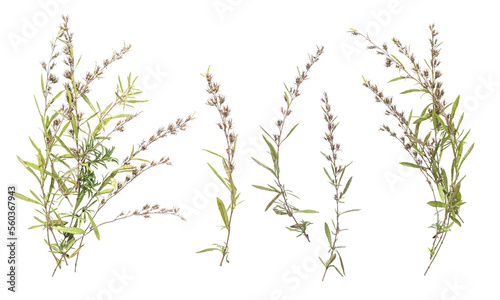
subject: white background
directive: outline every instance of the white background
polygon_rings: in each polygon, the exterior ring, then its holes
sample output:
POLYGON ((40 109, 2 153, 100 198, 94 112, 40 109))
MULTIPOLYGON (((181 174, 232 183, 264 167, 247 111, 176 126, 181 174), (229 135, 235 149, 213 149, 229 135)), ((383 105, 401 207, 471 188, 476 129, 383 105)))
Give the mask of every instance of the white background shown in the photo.
MULTIPOLYGON (((117 75, 136 74, 149 102, 139 108, 144 113, 113 141, 120 158, 158 127, 196 111, 196 120, 180 135, 156 143, 146 154, 146 159, 169 155, 175 165, 151 170, 136 181, 100 215, 100 222, 114 217, 123 210, 135 209, 146 203, 180 207, 188 222, 173 217, 137 218, 101 227, 101 242, 90 236, 82 252, 76 274, 69 266, 51 277, 53 262, 46 250, 41 230, 26 230, 35 223, 33 204, 19 203, 18 294, 5 292, 6 247, 1 246, 2 299, 292 299, 500 299, 498 288, 500 262, 496 211, 500 210, 498 195, 498 118, 500 81, 498 46, 500 19, 495 1, 298 1, 288 0, 94 1, 43 0, 37 1, 12 1, 0 10, 2 68, 1 76, 2 98, 2 187, 15 183, 22 193, 36 188, 36 182, 17 161, 16 155, 32 161, 34 153, 27 136, 40 140, 39 124, 32 95, 40 96, 40 61, 48 58, 50 40, 57 32, 61 14, 69 14, 77 54, 82 54, 81 75, 127 42, 134 46, 124 59, 112 65, 104 79, 94 84, 91 100, 105 102, 112 98, 117 75), (408 158, 398 142, 378 130, 379 124, 390 123, 381 104, 374 102, 371 93, 361 85, 363 75, 380 84, 388 94, 397 95, 406 86, 384 84, 398 74, 383 67, 383 61, 346 32, 350 27, 369 34, 379 44, 395 36, 410 44, 420 60, 428 56, 428 25, 435 22, 443 44, 441 68, 447 100, 453 100, 459 93, 463 98, 464 126, 473 128, 469 139, 477 144, 463 170, 467 177, 462 187, 464 227, 454 227, 428 275, 424 277, 432 235, 433 209, 426 205, 432 196, 421 176, 398 165, 408 158), (268 161, 258 125, 270 128, 282 103, 283 82, 292 83, 298 66, 303 67, 316 45, 325 45, 325 53, 314 67, 293 108, 293 121, 301 124, 282 149, 283 176, 287 186, 302 198, 295 205, 322 211, 310 217, 311 244, 284 229, 290 219, 263 211, 270 198, 266 192, 253 189, 251 185, 271 182, 267 172, 251 162, 251 155, 268 161), (200 149, 224 151, 222 132, 216 127, 217 113, 206 105, 206 81, 199 75, 209 66, 233 110, 232 115, 239 138, 237 184, 245 201, 234 213, 230 263, 219 268, 219 253, 194 254, 226 237, 217 227, 221 222, 214 197, 228 198, 206 166, 207 161, 218 166, 218 161, 200 149), (328 150, 322 137, 325 127, 320 108, 321 92, 329 91, 334 113, 340 116, 336 138, 342 145, 344 162, 355 161, 349 171, 354 177, 345 208, 362 208, 361 212, 342 217, 343 225, 351 229, 340 236, 347 276, 343 279, 331 269, 324 282, 320 282, 323 271, 316 256, 325 256, 323 222, 333 217, 332 191, 321 168, 327 164, 319 152, 328 150)), ((419 106, 427 100, 411 94, 394 98, 401 107, 419 106)), ((2 241, 6 238, 5 205, 0 205, 2 241)))

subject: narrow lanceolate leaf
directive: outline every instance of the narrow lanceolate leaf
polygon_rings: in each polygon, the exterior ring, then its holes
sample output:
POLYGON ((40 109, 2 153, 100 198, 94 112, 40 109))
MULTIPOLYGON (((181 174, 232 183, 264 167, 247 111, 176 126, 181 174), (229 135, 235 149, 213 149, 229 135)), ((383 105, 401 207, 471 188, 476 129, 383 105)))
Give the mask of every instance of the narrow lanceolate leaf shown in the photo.
POLYGON ((109 193, 113 191, 115 189, 113 188, 108 188, 110 189, 106 189, 98 192, 97 195, 100 195, 109 193))
POLYGON ((472 144, 463 157, 461 162, 459 166, 459 169, 465 160, 469 155, 473 149, 474 148, 474 144, 472 144))
POLYGON ((448 206, 445 203, 437 201, 431 201, 427 203, 429 205, 433 207, 440 208, 445 208, 448 206))
MULTIPOLYGON (((40 180, 38 176, 28 164, 18 156, 17 157, 18 159, 29 172, 36 178, 39 183, 40 181, 40 180)), ((37 168, 36 168, 37 170, 39 169, 37 168)))
MULTIPOLYGON (((333 182, 333 181, 331 177, 326 169, 327 168, 323 168, 323 169, 325 173, 329 179, 332 184, 333 182)), ((323 155, 327 156, 324 154, 323 154, 323 155)))
POLYGON ((261 136, 264 138, 264 139, 270 150, 270 152, 273 162, 274 166, 274 170, 278 173, 279 173, 278 159, 277 152, 273 145, 268 141, 264 135, 261 136))
POLYGON ((445 203, 446 203, 446 202, 443 186, 440 184, 438 184, 438 189, 439 195, 441 199, 442 202, 445 203))
POLYGON ((330 230, 327 222, 325 222, 325 233, 327 237, 329 244, 330 245, 332 245, 331 235, 331 231, 330 230))
POLYGON ((421 166, 419 166, 415 164, 407 162, 400 162, 400 164, 407 167, 418 168, 424 168, 421 166))
POLYGON ((352 179, 352 178, 351 176, 345 186, 344 191, 343 189, 343 193, 344 195, 347 191, 351 183, 352 179))
POLYGON ((208 248, 201 250, 196 252, 196 253, 200 253, 212 251, 221 251, 221 249, 217 248, 208 248))
POLYGON ((54 229, 64 232, 70 233, 73 234, 84 234, 85 232, 85 231, 79 228, 73 227, 54 227, 54 229))
POLYGON ((278 193, 268 204, 265 209, 266 212, 272 205, 281 195, 281 193, 278 193))
POLYGON ((281 142, 282 143, 287 139, 296 128, 299 124, 298 122, 288 133, 286 136, 281 142))
POLYGON ((331 266, 331 265, 336 258, 337 255, 334 253, 334 254, 330 256, 330 257, 326 263, 326 264, 328 267, 331 266))
POLYGON ((274 175, 275 175, 275 171, 269 167, 262 163, 256 159, 252 157, 253 160, 262 167, 266 169, 267 170, 268 170, 274 175))
POLYGON ((335 265, 331 265, 331 267, 335 268, 338 273, 343 277, 345 276, 340 272, 340 271, 335 265))
POLYGON ((407 90, 406 90, 402 92, 401 93, 401 94, 405 94, 415 92, 422 92, 426 93, 428 91, 424 89, 409 89, 407 90))
POLYGON ((456 111, 457 110, 460 98, 460 94, 456 99, 453 105, 451 113, 451 119, 453 119, 455 115, 456 111))
POLYGON ((115 178, 113 176, 112 178, 111 176, 110 181, 112 185, 114 190, 118 189, 117 188, 117 182, 115 178))
POLYGON ((225 206, 223 202, 220 198, 217 198, 217 204, 222 218, 225 226, 228 228, 229 228, 229 221, 227 213, 225 206))
POLYGON ((90 213, 86 212, 88 213, 86 213, 92 225, 94 233, 95 233, 97 239, 100 240, 100 232, 99 234, 98 228, 92 217, 90 213))
POLYGON ((209 153, 219 157, 223 159, 224 160, 228 160, 222 156, 221 155, 206 149, 202 149, 205 151, 209 153))
POLYGON ((255 188, 262 190, 273 192, 279 192, 278 190, 269 188, 268 187, 264 187, 259 185, 251 185, 255 188))
POLYGON ((230 188, 227 184, 226 182, 212 166, 208 163, 207 163, 210 168, 213 172, 219 179, 224 185, 227 189, 231 189, 230 188))
POLYGON ((345 276, 345 271, 343 261, 339 252, 337 251, 336 251, 338 255, 340 263, 342 270, 343 275, 345 276))
POLYGON ((387 82, 389 83, 397 81, 404 79, 408 79, 406 77, 400 76, 401 77, 397 77, 387 82))
POLYGON ((83 94, 80 94, 86 103, 87 103, 94 113, 98 113, 97 112, 95 108, 90 101, 86 95, 82 93, 83 94))
POLYGON ((14 192, 14 197, 15 197, 22 200, 29 202, 30 202, 37 204, 41 204, 35 200, 32 199, 28 197, 23 195, 16 192, 15 194, 14 192))
POLYGON ((344 211, 339 214, 340 215, 345 214, 351 212, 356 212, 361 210, 359 209, 349 209, 351 210, 344 211))
POLYGON ((79 253, 79 252, 83 246, 83 245, 79 247, 74 253, 69 256, 70 260, 72 258, 79 253))
POLYGON ((462 226, 460 221, 451 215, 450 214, 450 219, 455 223, 460 226, 462 226))
POLYGON ((304 210, 298 210, 297 213, 318 213, 320 212, 313 210, 308 209, 304 210))

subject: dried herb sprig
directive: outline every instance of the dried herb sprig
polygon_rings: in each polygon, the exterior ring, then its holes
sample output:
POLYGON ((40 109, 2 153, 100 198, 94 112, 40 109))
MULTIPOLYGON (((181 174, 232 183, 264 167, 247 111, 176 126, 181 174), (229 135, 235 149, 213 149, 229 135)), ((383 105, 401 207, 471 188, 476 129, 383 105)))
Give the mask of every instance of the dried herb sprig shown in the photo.
POLYGON ((437 256, 451 227, 455 224, 461 226, 463 222, 459 213, 464 202, 460 190, 465 176, 461 176, 460 171, 464 162, 473 149, 474 143, 466 149, 466 139, 470 131, 461 129, 463 114, 458 118, 456 114, 460 96, 450 103, 446 102, 443 97, 445 93, 441 81, 437 80, 443 75, 438 69, 441 42, 437 39, 438 33, 435 29, 434 25, 430 25, 430 60, 424 60, 425 64, 420 64, 408 46, 403 45, 399 39, 393 37, 392 41, 398 51, 409 62, 405 64, 394 55, 390 53, 387 45, 378 46, 367 36, 362 34, 355 30, 350 30, 351 34, 363 37, 369 44, 368 48, 385 58, 385 67, 393 67, 399 71, 400 75, 388 82, 403 80, 409 80, 417 86, 406 90, 400 94, 419 93, 428 98, 428 103, 422 111, 420 115, 414 116, 412 110, 408 117, 393 104, 393 98, 385 96, 379 88, 368 80, 364 79, 364 85, 374 93, 376 101, 384 104, 387 109, 385 114, 395 117, 402 132, 398 134, 387 125, 383 125, 380 130, 388 133, 399 141, 412 158, 415 163, 405 162, 400 163, 405 166, 419 169, 423 175, 432 192, 434 200, 427 203, 435 209, 436 222, 429 227, 434 229, 432 245, 429 249, 430 255, 430 262, 424 274, 426 274, 437 256))
POLYGON ((317 47, 317 51, 315 55, 309 55, 309 61, 305 67, 305 71, 301 71, 298 67, 298 75, 295 80, 295 87, 289 87, 285 84, 284 100, 287 104, 281 108, 282 118, 276 121, 278 132, 272 135, 268 133, 265 129, 261 127, 264 133, 262 136, 269 149, 269 151, 273 164, 272 168, 254 158, 252 159, 260 166, 272 173, 274 180, 274 185, 268 184, 267 186, 253 185, 255 188, 274 193, 275 195, 265 208, 266 212, 272 205, 275 213, 279 215, 286 215, 292 218, 293 224, 286 228, 291 231, 299 233, 297 237, 302 235, 310 242, 309 236, 306 232, 307 226, 313 224, 308 221, 303 220, 297 221, 295 213, 317 213, 317 211, 311 210, 300 210, 291 204, 288 197, 292 196, 298 198, 293 192, 287 189, 281 181, 280 175, 281 171, 280 156, 281 145, 288 138, 298 125, 293 126, 285 135, 285 128, 287 117, 291 114, 292 110, 290 109, 293 102, 300 94, 299 89, 301 85, 308 77, 309 72, 312 66, 318 61, 320 56, 324 51, 324 47, 317 47))
POLYGON ((343 211, 340 210, 340 204, 344 204, 344 197, 350 186, 353 177, 350 177, 344 185, 342 180, 347 168, 351 163, 343 165, 338 162, 338 153, 340 150, 340 145, 334 141, 334 132, 338 125, 336 122, 337 117, 332 114, 330 105, 327 93, 324 93, 324 97, 320 100, 325 104, 322 107, 324 118, 327 124, 327 131, 324 138, 328 143, 330 152, 328 154, 322 153, 329 163, 331 169, 331 173, 325 168, 323 168, 325 173, 329 180, 329 183, 334 187, 335 191, 333 198, 335 201, 335 220, 331 220, 333 227, 333 232, 330 228, 327 222, 325 222, 325 232, 329 246, 329 257, 325 260, 319 258, 325 268, 324 274, 322 279, 323 281, 329 268, 335 268, 341 276, 345 276, 345 271, 343 261, 339 249, 344 247, 337 244, 340 232, 346 230, 340 227, 340 216, 350 212, 359 211, 359 209, 354 209, 343 211), (333 264, 338 256, 339 267, 333 264))
MULTIPOLYGON (((42 227, 46 233, 45 241, 56 263, 53 274, 66 262, 75 257, 75 272, 85 237, 92 232, 100 239, 99 227, 108 223, 128 218, 130 215, 122 215, 113 220, 100 223, 95 222, 97 215, 105 205, 137 177, 152 167, 171 164, 169 157, 163 157, 157 161, 150 161, 139 157, 151 144, 158 140, 186 129, 186 125, 193 117, 178 120, 166 128, 161 128, 147 140, 140 143, 137 150, 132 150, 119 166, 113 167, 119 161, 114 155, 115 146, 108 146, 113 135, 124 131, 127 124, 140 114, 126 114, 118 108, 132 107, 137 103, 146 102, 136 98, 141 92, 135 86, 136 79, 129 75, 124 83, 119 77, 114 99, 105 105, 98 103, 93 104, 88 97, 90 86, 96 79, 100 79, 110 64, 122 58, 130 49, 130 45, 125 45, 122 49, 103 61, 102 65, 98 65, 81 80, 76 79, 76 69, 80 61, 74 56, 73 34, 68 27, 68 17, 64 17, 59 32, 51 44, 51 53, 48 62, 41 62, 44 73, 41 78, 43 101, 35 101, 42 125, 43 144, 41 148, 30 138, 31 143, 36 151, 36 164, 19 158, 24 167, 35 177, 39 185, 39 192, 30 191, 31 196, 16 194, 18 198, 37 204, 40 217, 34 217, 40 223, 29 228, 42 227), (54 69, 60 56, 67 69, 63 73, 62 90, 54 95, 52 91, 59 81, 54 69), (62 55, 57 50, 60 45, 62 55), (60 106, 56 108, 56 102, 60 102, 60 106)), ((136 214, 147 218, 153 214, 177 215, 177 211, 148 205, 136 214)))
POLYGON ((216 108, 220 117, 220 122, 216 124, 224 133, 226 144, 225 156, 205 149, 208 153, 212 154, 221 159, 226 176, 224 179, 209 162, 208 165, 213 172, 220 180, 230 193, 230 201, 226 208, 224 201, 217 197, 217 205, 223 221, 222 229, 227 229, 227 237, 224 244, 212 244, 217 247, 207 248, 196 253, 201 253, 211 251, 220 251, 222 254, 220 265, 221 267, 225 259, 229 263, 228 259, 230 234, 232 229, 231 225, 234 209, 242 202, 238 202, 240 195, 238 192, 233 179, 233 173, 235 169, 235 164, 234 160, 236 149, 237 136, 233 130, 233 122, 230 116, 231 109, 226 103, 226 97, 219 92, 220 84, 213 82, 213 78, 208 69, 206 73, 201 75, 206 78, 208 86, 207 91, 210 96, 207 102, 208 105, 216 108))

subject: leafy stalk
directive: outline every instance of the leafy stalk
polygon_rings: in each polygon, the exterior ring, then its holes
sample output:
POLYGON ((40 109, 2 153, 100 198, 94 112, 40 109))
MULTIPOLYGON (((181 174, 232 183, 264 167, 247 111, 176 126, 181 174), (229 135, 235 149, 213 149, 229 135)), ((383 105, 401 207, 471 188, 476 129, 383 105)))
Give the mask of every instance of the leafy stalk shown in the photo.
POLYGON ((400 75, 389 82, 402 80, 412 82, 416 87, 404 90, 401 94, 417 93, 429 100, 420 114, 413 114, 413 109, 408 116, 403 112, 398 110, 390 97, 385 96, 379 88, 368 80, 364 79, 364 85, 374 93, 376 101, 384 104, 387 108, 386 114, 396 118, 401 132, 399 135, 387 125, 383 125, 379 130, 387 132, 400 142, 413 159, 413 163, 407 162, 401 162, 404 166, 418 169, 423 175, 433 194, 433 200, 426 203, 435 209, 436 222, 430 226, 434 231, 432 245, 429 249, 430 255, 430 262, 425 272, 426 275, 438 254, 451 227, 455 224, 462 226, 463 221, 460 215, 460 209, 464 203, 460 190, 464 177, 460 173, 462 165, 473 149, 474 143, 468 147, 466 139, 470 131, 460 128, 463 118, 463 113, 458 117, 456 113, 460 99, 459 95, 452 103, 447 103, 444 98, 444 91, 442 82, 437 80, 443 75, 437 68, 440 64, 439 58, 441 42, 437 39, 438 33, 435 29, 434 25, 430 25, 431 36, 430 40, 430 58, 422 64, 416 59, 409 46, 404 46, 399 39, 393 37, 392 41, 398 51, 408 62, 404 63, 394 55, 390 53, 387 44, 379 46, 372 42, 368 36, 362 34, 355 30, 350 30, 351 34, 363 37, 369 44, 368 48, 385 58, 385 67, 393 67, 398 70, 400 75))
POLYGON ((279 131, 275 134, 271 135, 262 127, 263 133, 262 138, 268 147, 272 162, 272 168, 254 158, 253 159, 257 164, 273 174, 273 185, 269 184, 267 186, 253 185, 255 188, 273 193, 274 195, 272 199, 266 207, 266 212, 271 206, 276 214, 281 215, 286 215, 292 218, 293 224, 286 228, 291 231, 300 233, 296 237, 303 236, 310 242, 309 236, 306 232, 307 226, 313 224, 308 221, 302 220, 298 221, 295 215, 297 213, 317 213, 316 211, 310 210, 300 210, 290 203, 290 196, 298 197, 294 195, 292 191, 288 190, 282 182, 280 175, 281 171, 280 158, 280 153, 282 144, 291 134, 299 124, 295 125, 285 134, 285 128, 287 117, 292 113, 291 106, 294 101, 300 94, 299 89, 301 85, 307 78, 311 67, 318 61, 319 57, 324 52, 324 47, 318 47, 315 55, 309 55, 309 63, 306 64, 305 71, 298 70, 299 73, 295 80, 295 87, 289 87, 285 84, 284 98, 286 105, 281 108, 282 118, 275 123, 279 131))
MULTIPOLYGON (((120 163, 114 155, 115 146, 108 145, 113 135, 125 131, 125 126, 140 114, 129 114, 116 110, 145 101, 136 98, 141 92, 135 86, 136 79, 129 74, 124 85, 120 77, 115 93, 115 98, 105 106, 89 100, 90 86, 95 80, 100 79, 109 65, 123 57, 130 49, 130 45, 125 45, 122 49, 103 61, 102 65, 98 65, 81 80, 77 79, 75 74, 80 61, 74 54, 73 34, 68 27, 68 17, 64 17, 59 32, 51 44, 51 53, 48 62, 41 62, 44 73, 41 78, 43 101, 35 101, 42 125, 43 143, 41 147, 30 138, 31 143, 36 151, 36 161, 30 162, 19 158, 20 162, 36 179, 39 184, 39 192, 30 191, 31 196, 16 194, 18 198, 37 204, 40 217, 34 217, 38 223, 30 228, 43 228, 46 233, 45 241, 56 263, 53 274, 65 263, 75 257, 75 271, 85 237, 92 232, 99 240, 101 236, 98 228, 102 225, 124 219, 123 215, 111 221, 96 223, 96 217, 99 211, 128 184, 147 170, 158 165, 170 165, 170 159, 164 156, 158 161, 150 161, 137 157, 153 142, 184 129, 192 116, 160 129, 146 141, 139 144, 139 149, 134 151, 120 163), (54 71, 59 57, 67 68, 63 73, 64 80, 60 92, 52 93, 59 80, 54 71), (133 161, 142 161, 141 165, 133 165, 133 161)), ((147 204, 139 214, 130 214, 146 217, 154 214, 177 215, 177 211, 165 209, 147 204)))
POLYGON ((233 130, 233 123, 230 117, 230 110, 229 106, 225 105, 226 97, 219 93, 220 85, 212 81, 213 77, 209 72, 209 67, 206 74, 202 74, 207 81, 208 86, 207 91, 210 96, 207 102, 208 105, 216 108, 220 117, 220 122, 216 125, 223 131, 226 143, 226 156, 221 155, 211 151, 204 150, 221 159, 226 177, 224 178, 219 174, 215 168, 208 164, 210 168, 228 190, 230 195, 230 201, 229 205, 224 204, 223 200, 217 197, 217 205, 223 221, 222 229, 227 229, 227 236, 223 245, 215 244, 216 248, 208 248, 197 252, 220 251, 222 254, 220 265, 221 267, 225 259, 229 263, 228 259, 230 234, 232 229, 231 224, 234 210, 238 204, 239 194, 233 180, 233 173, 235 169, 234 157, 235 157, 237 137, 233 130))
POLYGON ((324 105, 322 108, 325 120, 327 124, 327 131, 324 138, 328 143, 330 151, 328 154, 321 152, 329 163, 329 168, 331 172, 326 168, 323 169, 329 181, 335 191, 333 199, 335 200, 335 220, 331 220, 333 227, 333 231, 325 221, 325 233, 329 246, 329 257, 325 260, 319 258, 325 268, 322 280, 324 281, 328 269, 333 267, 341 276, 345 276, 345 271, 343 262, 340 254, 339 249, 344 247, 337 245, 340 232, 344 230, 340 226, 340 216, 350 212, 359 211, 359 209, 353 209, 345 211, 340 211, 340 206, 343 202, 344 197, 349 188, 352 181, 352 177, 349 178, 345 184, 343 180, 345 171, 350 164, 342 165, 338 163, 338 153, 340 150, 340 144, 334 142, 334 132, 338 125, 336 122, 337 117, 332 115, 327 93, 324 93, 324 97, 321 99, 324 105), (339 267, 334 264, 338 256, 339 267))

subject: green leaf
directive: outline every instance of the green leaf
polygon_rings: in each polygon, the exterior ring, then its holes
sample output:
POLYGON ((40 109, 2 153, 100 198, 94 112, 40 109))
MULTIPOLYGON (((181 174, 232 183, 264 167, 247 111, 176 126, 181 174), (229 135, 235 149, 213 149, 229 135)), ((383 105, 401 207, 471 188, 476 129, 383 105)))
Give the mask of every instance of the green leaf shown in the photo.
POLYGON ((256 159, 252 157, 253 160, 262 167, 268 170, 274 175, 275 175, 275 171, 273 170, 269 167, 262 163, 256 159))
POLYGON ((70 233, 73 234, 84 234, 85 232, 85 231, 79 228, 73 227, 54 227, 54 229, 64 232, 70 233))
POLYGON ((100 240, 100 234, 98 230, 98 228, 93 219, 90 213, 86 212, 88 213, 86 213, 92 225, 94 233, 95 233, 97 239, 100 240))
POLYGON ((454 222, 461 227, 462 226, 460 221, 454 217, 450 215, 450 219, 454 222))
POLYGON ((343 193, 344 195, 347 191, 351 183, 353 177, 350 177, 348 181, 345 186, 344 191, 343 189, 343 193))
POLYGON ((437 133, 438 129, 438 120, 435 110, 433 110, 432 113, 432 118, 434 129, 437 133))
POLYGON ((104 119, 97 125, 92 134, 93 137, 97 136, 102 129, 107 125, 112 118, 110 117, 104 119))
POLYGON ((272 136, 261 126, 259 126, 264 133, 274 142, 275 142, 272 136))
POLYGON ((339 214, 340 215, 345 214, 351 212, 356 212, 362 210, 360 209, 352 209, 350 210, 344 211, 339 214))
POLYGON ((115 191, 116 188, 117 190, 117 182, 115 178, 113 177, 111 177, 110 180, 111 183, 115 191))
POLYGON ((409 89, 407 90, 406 90, 400 93, 401 94, 406 94, 414 92, 422 92, 426 93, 428 91, 424 89, 409 89))
POLYGON ((337 255, 334 253, 334 254, 330 256, 330 257, 326 263, 327 266, 331 266, 331 265, 336 258, 337 255))
POLYGON ((460 94, 456 99, 453 105, 451 113, 451 119, 453 119, 455 115, 459 102, 460 98, 460 94))
POLYGON ((222 253, 221 249, 217 248, 208 248, 201 250, 196 252, 196 253, 200 253, 212 251, 221 251, 222 253))
POLYGON ((282 143, 286 140, 295 129, 299 124, 298 122, 288 133, 286 136, 281 142, 282 143))
POLYGON ((266 212, 272 205, 281 195, 281 193, 278 193, 268 204, 265 209, 266 212))
POLYGON ((84 245, 83 245, 79 247, 74 253, 69 256, 70 259, 79 253, 79 252, 84 245))
POLYGON ((462 164, 463 164, 465 160, 469 155, 473 149, 474 148, 474 144, 472 144, 463 157, 461 163, 460 162, 459 168, 460 168, 462 164))
POLYGON ((31 202, 37 204, 42 204, 38 202, 37 201, 32 199, 28 197, 23 195, 16 192, 14 193, 14 197, 15 197, 22 200, 29 202, 31 202))
POLYGON ((30 227, 27 229, 32 229, 44 226, 45 225, 35 225, 30 227))
POLYGON ((203 151, 205 151, 209 153, 219 157, 225 160, 227 160, 227 159, 220 155, 216 153, 206 149, 203 149, 203 151))
POLYGON ((332 244, 331 236, 331 232, 330 230, 327 222, 325 222, 325 233, 328 240, 330 247, 332 244))
POLYGON ((400 164, 407 167, 418 168, 422 168, 422 167, 412 163, 406 162, 400 162, 400 164))
POLYGON ((41 74, 41 88, 44 95, 45 93, 45 88, 44 83, 43 74, 41 74))
POLYGON ((270 150, 270 153, 274 164, 274 168, 277 172, 278 170, 278 159, 276 150, 272 144, 268 141, 264 135, 262 135, 262 136, 264 140, 268 146, 270 150))
POLYGON ((438 184, 438 189, 439 195, 441 199, 442 202, 445 203, 446 203, 446 199, 445 198, 443 186, 440 184, 438 184))
POLYGON ((389 83, 397 81, 404 79, 408 79, 406 77, 400 76, 401 77, 397 77, 393 79, 392 79, 389 81, 387 82, 389 83))
MULTIPOLYGON (((34 176, 35 176, 35 177, 39 183, 41 182, 38 176, 28 164, 18 156, 17 157, 18 159, 25 168, 34 176)), ((38 168, 37 169, 38 171, 38 168)))
POLYGON ((415 124, 419 124, 424 121, 430 118, 430 115, 428 114, 423 115, 425 116, 420 117, 412 123, 415 124))
POLYGON ((297 213, 318 213, 320 212, 313 210, 308 209, 304 210, 298 210, 297 213))
POLYGON ((256 185, 251 185, 255 188, 262 190, 273 192, 278 192, 277 190, 262 186, 256 185))
MULTIPOLYGON (((329 179, 332 184, 333 182, 333 181, 331 177, 326 169, 327 168, 323 168, 323 169, 325 173, 329 179)), ((322 154, 326 156, 324 153, 322 154)))
POLYGON ((341 276, 344 277, 344 276, 340 271, 335 265, 330 265, 333 267, 334 267, 341 276))
POLYGON ((225 225, 225 227, 229 229, 229 221, 227 213, 225 206, 223 202, 220 198, 217 198, 217 203, 220 213, 225 225))
POLYGON ((116 169, 112 172, 110 173, 113 174, 117 174, 119 172, 130 172, 134 169, 136 169, 136 166, 132 165, 125 165, 123 166, 122 166, 116 169))
POLYGON ((426 204, 430 205, 432 207, 441 208, 445 208, 447 207, 445 203, 437 201, 431 201, 426 204))
POLYGON ((134 160, 146 162, 146 163, 151 164, 151 161, 145 159, 139 158, 132 158, 132 160, 134 160))
POLYGON ((115 190, 113 189, 115 188, 108 188, 110 189, 106 189, 98 192, 97 195, 100 195, 109 193, 115 190))
POLYGON ((62 140, 59 136, 55 135, 57 136, 54 136, 57 140, 59 142, 60 146, 64 148, 68 153, 70 155, 73 157, 74 157, 74 154, 70 149, 62 140))
POLYGON ((338 255, 339 259, 343 274, 345 277, 345 271, 343 261, 339 252, 337 251, 336 251, 338 255))
POLYGON ((207 163, 210 168, 213 172, 219 179, 224 185, 226 188, 230 190, 230 188, 227 184, 226 182, 213 167, 208 163, 207 163))
POLYGON ((394 55, 391 55, 391 57, 395 59, 398 63, 399 65, 403 65, 399 59, 394 55))
POLYGON ((94 113, 98 113, 97 112, 95 108, 90 101, 86 95, 82 93, 81 95, 85 102, 87 103, 94 113))

